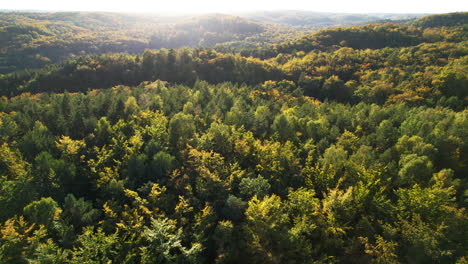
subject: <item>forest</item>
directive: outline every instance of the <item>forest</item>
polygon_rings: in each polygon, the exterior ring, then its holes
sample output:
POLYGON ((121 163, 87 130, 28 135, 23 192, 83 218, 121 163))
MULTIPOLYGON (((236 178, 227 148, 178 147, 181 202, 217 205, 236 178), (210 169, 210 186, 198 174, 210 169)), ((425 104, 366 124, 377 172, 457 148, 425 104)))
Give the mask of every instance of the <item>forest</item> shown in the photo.
POLYGON ((344 26, 385 20, 389 21, 405 19, 419 15, 389 14, 373 15, 329 14, 302 12, 282 12, 281 16, 274 12, 235 14, 230 15, 216 14, 182 16, 174 15, 127 14, 98 12, 50 12, 46 13, 4 12, 0 12, 0 74, 31 68, 35 69, 71 58, 87 54, 99 54, 121 52, 135 54, 143 53, 145 49, 151 49, 193 47, 216 47, 225 52, 239 47, 253 49, 260 47, 267 49, 274 43, 291 41, 320 29, 335 26, 344 26))
MULTIPOLYGON (((292 18, 277 18, 276 24, 238 17, 212 15, 187 19, 154 17, 141 18, 111 13, 0 13, 0 263, 292 263, 389 263, 468 263, 468 13, 462 12, 393 21, 386 20, 359 25, 339 25, 337 17, 333 27, 314 28, 301 25, 295 28, 292 18)), ((298 23, 317 23, 317 18, 303 16, 298 23)), ((273 20, 274 14, 257 15, 273 20)))

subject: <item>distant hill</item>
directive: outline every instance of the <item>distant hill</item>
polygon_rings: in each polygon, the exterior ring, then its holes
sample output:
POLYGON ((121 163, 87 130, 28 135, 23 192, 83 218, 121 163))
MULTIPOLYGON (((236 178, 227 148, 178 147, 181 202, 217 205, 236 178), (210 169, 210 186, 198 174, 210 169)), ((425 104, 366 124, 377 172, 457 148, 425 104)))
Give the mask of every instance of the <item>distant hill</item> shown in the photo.
MULTIPOLYGON (((448 42, 459 42, 465 40, 468 36, 466 29, 466 22, 468 19, 468 13, 451 13, 434 16, 429 16, 417 19, 397 22, 377 23, 344 27, 326 28, 292 41, 274 45, 269 50, 268 57, 274 57, 280 53, 292 53, 300 51, 308 52, 314 50, 326 51, 336 49, 342 47, 349 47, 355 49, 379 49, 387 47, 401 47, 414 46, 421 43, 448 42), (438 21, 433 28, 428 26, 431 21, 438 21), (423 24, 427 26, 417 26, 423 24)), ((267 58, 264 53, 257 57, 267 58)))
POLYGON ((362 14, 344 13, 330 13, 320 12, 304 11, 290 10, 286 11, 266 11, 247 13, 242 13, 237 15, 247 18, 260 21, 299 27, 307 27, 317 29, 333 26, 345 26, 359 24, 372 23, 385 20, 389 21, 396 20, 400 20, 417 18, 426 15, 424 14, 403 14, 381 13, 362 14))
MULTIPOLYGON (((0 87, 4 95, 12 95, 23 92, 63 91, 64 87, 69 91, 79 91, 86 88, 102 88, 118 84, 135 85, 143 81, 152 81, 158 79, 166 81, 191 84, 197 79, 217 83, 231 80, 240 83, 258 84, 268 80, 276 80, 285 76, 296 82, 312 86, 307 80, 308 76, 313 79, 317 73, 327 72, 322 67, 324 63, 337 67, 339 58, 350 52, 358 54, 374 54, 382 65, 393 63, 395 67, 408 64, 421 66, 428 63, 446 65, 450 56, 459 57, 465 55, 464 46, 467 37, 464 29, 460 27, 446 27, 424 28, 407 25, 418 21, 414 20, 406 23, 380 23, 329 28, 289 41, 279 43, 267 42, 269 46, 260 46, 253 48, 236 47, 227 51, 220 51, 220 44, 216 45, 216 50, 203 47, 195 49, 173 49, 147 50, 139 54, 113 54, 81 56, 38 70, 28 70, 4 75, 0 80, 0 87), (419 48, 429 55, 423 60, 418 62, 416 52, 419 48), (315 59, 324 54, 334 54, 325 59, 315 59), (317 69, 306 65, 317 62, 317 69), (434 57, 432 53, 436 53, 439 58, 434 57), (281 70, 278 65, 284 65, 281 70)), ((212 44, 216 44, 216 40, 226 40, 226 46, 236 42, 231 39, 247 40, 253 42, 269 30, 269 25, 236 17, 221 15, 210 15, 192 18, 167 26, 173 33, 164 31, 151 35, 148 42, 140 42, 149 47, 179 46, 184 43, 195 46, 206 40, 207 35, 214 36, 212 44)), ((59 27, 53 23, 34 27, 19 27, 25 34, 53 36, 62 30, 83 30, 82 26, 67 26, 59 27)), ((343 80, 350 81, 357 76, 357 69, 354 77, 349 65, 357 61, 345 59, 343 68, 334 72, 343 80)), ((114 48, 130 48, 121 42, 110 46, 96 46, 104 50, 114 48)), ((376 64, 376 61, 361 61, 360 65, 366 65, 363 70, 376 64)), ((310 95, 326 98, 321 93, 310 92, 310 95)), ((52 52, 63 49, 62 45, 49 50, 52 52)), ((272 32, 272 36, 277 36, 278 32, 272 32)), ((97 48, 93 53, 100 53, 97 48)))
MULTIPOLYGON (((323 49, 328 46, 341 45, 357 48, 378 48, 387 45, 400 46, 411 45, 424 41, 418 36, 397 36, 399 32, 386 32, 387 28, 369 35, 374 29, 366 29, 362 32, 358 29, 327 29, 333 27, 370 23, 382 24, 391 21, 403 22, 409 26, 428 27, 440 25, 451 26, 466 24, 466 13, 430 16, 418 19, 422 14, 346 14, 297 11, 260 12, 231 15, 217 14, 182 16, 171 16, 144 14, 133 14, 97 12, 14 12, 0 12, 0 74, 27 69, 35 69, 71 58, 88 54, 120 53, 140 54, 146 49, 193 47, 214 47, 221 52, 240 53, 244 56, 255 56, 263 59, 274 56, 280 51, 301 50, 307 51, 317 48, 323 49), (314 35, 310 35, 316 31, 325 29, 330 31, 321 31, 314 35)), ((430 36, 439 40, 434 32, 430 32, 430 36)))
POLYGON ((295 39, 309 32, 306 31, 247 19, 239 17, 219 14, 190 16, 164 16, 95 12, 81 12, 29 13, 7 12, 0 14, 0 73, 6 73, 29 68, 40 68, 45 65, 85 54, 99 54, 111 52, 125 52, 133 54, 140 53, 147 49, 174 48, 204 46, 214 46, 220 43, 232 42, 241 43, 277 43, 295 39))
POLYGON ((416 20, 412 24, 415 26, 419 26, 424 28, 433 27, 442 27, 465 26, 465 28, 468 24, 468 12, 458 12, 454 13, 426 16, 416 20))

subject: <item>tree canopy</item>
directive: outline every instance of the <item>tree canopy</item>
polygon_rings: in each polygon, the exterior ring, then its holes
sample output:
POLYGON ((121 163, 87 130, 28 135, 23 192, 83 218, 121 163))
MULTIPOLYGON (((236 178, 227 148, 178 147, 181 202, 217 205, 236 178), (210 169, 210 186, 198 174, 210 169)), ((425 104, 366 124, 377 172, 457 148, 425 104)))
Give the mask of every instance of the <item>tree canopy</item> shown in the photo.
MULTIPOLYGON (((28 69, 0 75, 0 263, 466 263, 468 254, 468 180, 468 75, 465 24, 466 12, 411 21, 325 29, 307 37, 279 44, 269 43, 271 48, 261 56, 245 56, 250 52, 261 55, 263 48, 225 52, 211 48, 149 49, 132 54, 124 53, 88 54, 38 69, 28 69)), ((207 20, 206 28, 228 27, 245 32, 257 32, 261 26, 255 23, 240 24, 227 18, 223 25, 207 20)), ((88 14, 86 21, 71 14, 65 19, 76 20, 76 27, 87 27, 83 20, 99 28, 99 16, 88 14)), ((27 16, 47 21, 55 16, 40 13, 27 16)))

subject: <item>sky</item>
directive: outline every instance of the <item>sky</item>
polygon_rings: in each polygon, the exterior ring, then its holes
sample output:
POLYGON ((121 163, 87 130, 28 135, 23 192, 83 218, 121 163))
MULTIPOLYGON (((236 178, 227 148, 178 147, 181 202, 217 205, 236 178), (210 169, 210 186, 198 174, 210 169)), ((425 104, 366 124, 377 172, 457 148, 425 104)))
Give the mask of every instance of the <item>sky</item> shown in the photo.
POLYGON ((270 11, 285 10, 296 10, 326 12, 349 13, 442 13, 462 11, 468 11, 468 0, 388 0, 384 1, 376 0, 289 0, 228 0, 152 0, 43 0, 4 0, 0 5, 0 9, 31 10, 92 11, 163 13, 225 13, 246 12, 266 10, 270 11))

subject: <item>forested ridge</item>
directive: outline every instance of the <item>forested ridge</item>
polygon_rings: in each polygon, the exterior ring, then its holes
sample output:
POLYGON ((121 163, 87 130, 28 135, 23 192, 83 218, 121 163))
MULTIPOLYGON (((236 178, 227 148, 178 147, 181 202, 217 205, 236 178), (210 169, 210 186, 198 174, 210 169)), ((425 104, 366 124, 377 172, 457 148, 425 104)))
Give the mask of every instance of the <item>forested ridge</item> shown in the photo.
POLYGON ((275 43, 291 40, 310 32, 310 29, 298 29, 251 20, 236 16, 216 14, 185 17, 179 16, 160 16, 108 13, 90 12, 23 13, 10 12, 12 13, 0 13, 0 73, 7 73, 29 68, 38 68, 82 55, 121 52, 133 54, 141 53, 146 49, 174 48, 205 46, 213 47, 221 43, 223 48, 236 47, 249 47, 254 48, 265 43, 275 43))
POLYGON ((87 54, 100 54, 114 52, 123 52, 133 54, 140 54, 146 49, 193 47, 215 47, 224 52, 234 48, 253 49, 262 47, 266 50, 270 49, 271 44, 290 41, 319 29, 332 26, 343 26, 387 19, 399 20, 408 16, 395 14, 384 14, 371 16, 347 14, 335 14, 296 12, 285 12, 279 17, 276 13, 224 15, 218 14, 182 16, 172 15, 129 14, 98 12, 50 12, 46 13, 30 12, 0 12, 0 74, 26 69, 37 68, 87 54))
MULTIPOLYGON (((233 43, 211 47, 164 48, 130 52, 124 44, 110 40, 119 53, 94 54, 88 52, 36 69, 15 65, 17 70, 0 76, 0 263, 466 263, 468 259, 468 180, 468 85, 467 12, 430 16, 398 23, 381 23, 324 29, 293 40, 273 30, 265 44, 256 46, 233 43)), ((255 32, 263 25, 246 21, 241 28, 235 23, 236 31, 255 32)), ((10 32, 12 37, 0 46, 16 49, 21 35, 10 32)), ((27 19, 51 18, 51 14, 31 13, 27 19)), ((72 27, 82 31, 86 19, 78 18, 72 27)), ((95 29, 99 24, 94 13, 88 20, 95 29)), ((193 22, 185 25, 192 30, 193 22)))

